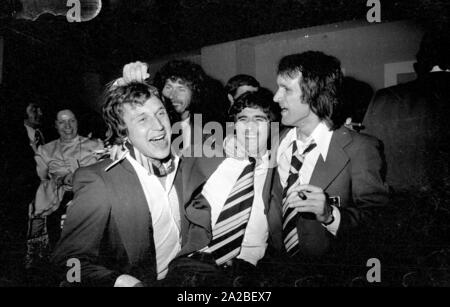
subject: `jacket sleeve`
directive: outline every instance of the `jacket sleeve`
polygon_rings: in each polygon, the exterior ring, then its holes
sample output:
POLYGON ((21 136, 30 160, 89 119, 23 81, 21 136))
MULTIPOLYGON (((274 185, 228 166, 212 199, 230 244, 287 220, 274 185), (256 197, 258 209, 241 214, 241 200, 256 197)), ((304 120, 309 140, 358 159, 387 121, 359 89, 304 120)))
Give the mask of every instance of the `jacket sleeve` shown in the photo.
POLYGON ((352 153, 350 158, 351 168, 351 183, 353 206, 349 206, 340 208, 341 217, 341 221, 338 232, 338 236, 344 236, 353 228, 360 226, 367 226, 372 227, 377 219, 383 208, 388 204, 389 198, 389 189, 384 179, 385 167, 385 163, 382 154, 382 149, 381 142, 374 138, 365 136, 360 138, 361 140, 360 145, 352 153))
POLYGON ((62 284, 67 284, 67 272, 71 269, 67 265, 68 260, 74 258, 79 259, 81 266, 81 279, 78 285, 99 286, 113 286, 120 273, 106 267, 100 263, 100 253, 101 245, 105 231, 108 226, 111 212, 111 206, 107 196, 105 184, 101 177, 89 168, 81 168, 75 173, 74 180, 74 192, 75 194, 72 205, 68 207, 67 216, 62 233, 61 238, 53 254, 52 261, 59 269, 62 279, 62 284))

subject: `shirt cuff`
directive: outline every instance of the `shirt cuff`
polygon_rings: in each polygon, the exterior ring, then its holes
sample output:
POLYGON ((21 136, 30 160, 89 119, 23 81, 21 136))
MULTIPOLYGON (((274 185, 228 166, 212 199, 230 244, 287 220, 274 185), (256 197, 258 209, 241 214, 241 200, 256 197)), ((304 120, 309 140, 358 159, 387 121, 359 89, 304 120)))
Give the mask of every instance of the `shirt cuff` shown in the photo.
POLYGON ((334 218, 334 220, 332 224, 326 226, 322 224, 327 230, 335 236, 337 235, 337 233, 340 223, 341 217, 339 209, 336 206, 332 205, 333 209, 332 213, 334 218))

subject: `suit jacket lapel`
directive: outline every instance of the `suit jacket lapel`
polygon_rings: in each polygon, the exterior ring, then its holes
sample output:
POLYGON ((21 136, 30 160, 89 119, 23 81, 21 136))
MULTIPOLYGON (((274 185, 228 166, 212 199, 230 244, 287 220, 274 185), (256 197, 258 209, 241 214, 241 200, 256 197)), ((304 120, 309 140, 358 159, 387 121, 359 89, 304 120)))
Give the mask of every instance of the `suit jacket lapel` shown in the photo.
POLYGON ((138 177, 132 165, 128 160, 124 160, 118 165, 109 171, 114 182, 112 192, 115 197, 116 201, 113 207, 115 219, 123 242, 131 260, 139 259, 141 251, 145 250, 144 246, 149 246, 154 253, 153 233, 151 216, 145 195, 138 177))
POLYGON ((350 143, 352 139, 348 131, 344 128, 340 128, 333 133, 328 151, 327 158, 324 162, 322 155, 320 155, 310 180, 310 184, 320 187, 325 191, 332 182, 343 169, 349 161, 349 157, 344 150, 344 147, 350 143))
POLYGON ((263 189, 263 198, 265 209, 265 213, 269 212, 270 206, 271 192, 274 178, 278 177, 274 175, 277 171, 277 159, 278 147, 281 142, 286 136, 291 129, 284 129, 280 134, 276 133, 271 139, 271 150, 269 160, 269 168, 266 177, 263 189))

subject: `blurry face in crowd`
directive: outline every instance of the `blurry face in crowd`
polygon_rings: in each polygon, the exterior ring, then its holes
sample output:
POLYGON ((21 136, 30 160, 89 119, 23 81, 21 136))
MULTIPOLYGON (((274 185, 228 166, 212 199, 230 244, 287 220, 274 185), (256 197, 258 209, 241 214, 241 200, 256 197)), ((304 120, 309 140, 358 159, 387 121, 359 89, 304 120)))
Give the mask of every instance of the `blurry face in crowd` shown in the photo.
POLYGON ((162 95, 167 99, 170 100, 175 110, 178 114, 188 116, 189 114, 189 108, 192 98, 192 90, 186 84, 182 83, 180 79, 176 80, 175 82, 169 79, 166 82, 164 87, 162 91, 162 95))
POLYGON ((57 113, 57 118, 55 122, 55 124, 57 131, 60 136, 61 141, 69 141, 73 139, 77 136, 78 128, 78 123, 76 118, 72 111, 68 110, 62 110, 57 113))
POLYGON ((261 108, 251 108, 247 107, 235 116, 236 137, 239 144, 244 147, 250 156, 256 156, 264 154, 267 149, 267 142, 269 134, 269 117, 261 108))
POLYGON ((234 97, 234 101, 235 100, 244 93, 249 92, 255 92, 259 89, 253 86, 248 85, 244 85, 237 88, 236 93, 234 97))
POLYGON ((128 134, 128 138, 132 145, 136 147, 141 153, 148 157, 161 160, 167 157, 170 153, 170 145, 171 127, 169 118, 167 112, 159 98, 153 96, 142 105, 138 105, 124 104, 123 109, 123 119, 126 125, 128 134))
POLYGON ((304 102, 302 96, 302 92, 299 83, 301 77, 300 73, 296 78, 290 78, 289 76, 279 75, 278 74, 277 81, 278 88, 273 100, 278 103, 281 109, 282 121, 283 125, 301 127, 307 122, 310 117, 314 116, 314 114, 311 110, 309 104, 304 102))
POLYGON ((35 128, 39 127, 42 123, 42 120, 43 114, 41 109, 37 104, 31 103, 27 106, 26 110, 27 116, 27 122, 31 127, 35 128))

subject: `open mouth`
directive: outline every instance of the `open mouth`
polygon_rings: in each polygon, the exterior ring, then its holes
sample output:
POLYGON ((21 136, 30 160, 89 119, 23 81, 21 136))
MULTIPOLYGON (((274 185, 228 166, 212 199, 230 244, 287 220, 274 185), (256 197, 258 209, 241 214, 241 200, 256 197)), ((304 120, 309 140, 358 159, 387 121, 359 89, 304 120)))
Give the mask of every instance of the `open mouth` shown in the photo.
POLYGON ((165 137, 166 135, 164 134, 159 136, 149 139, 151 140, 148 140, 154 144, 159 145, 163 145, 161 144, 165 143, 165 137))

